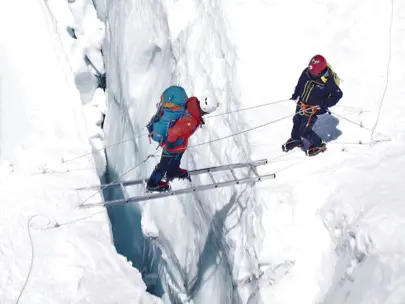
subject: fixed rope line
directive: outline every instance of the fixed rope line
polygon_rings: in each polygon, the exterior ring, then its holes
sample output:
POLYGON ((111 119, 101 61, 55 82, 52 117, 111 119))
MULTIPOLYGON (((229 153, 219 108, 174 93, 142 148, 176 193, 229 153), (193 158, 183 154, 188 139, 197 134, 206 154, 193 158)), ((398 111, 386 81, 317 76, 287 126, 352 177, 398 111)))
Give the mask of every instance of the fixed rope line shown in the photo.
POLYGON ((82 157, 84 157, 90 155, 95 152, 101 151, 112 147, 118 145, 122 144, 126 142, 134 140, 144 136, 147 135, 147 131, 143 131, 141 134, 135 137, 118 142, 113 144, 107 145, 101 148, 88 153, 83 154, 73 158, 65 160, 66 159, 62 160, 62 163, 65 163, 73 161, 82 157))
MULTIPOLYGON (((347 121, 364 129, 368 131, 373 132, 373 130, 364 126, 362 123, 358 123, 343 116, 330 111, 329 111, 331 114, 342 119, 347 121)), ((387 136, 381 133, 377 133, 384 137, 389 138, 389 136, 387 136)), ((374 141, 373 139, 372 141, 374 141)))
MULTIPOLYGON (((75 160, 92 154, 92 153, 101 151, 130 141, 138 139, 144 136, 148 135, 147 130, 145 130, 140 134, 136 137, 121 141, 113 144, 107 145, 101 148, 88 153, 83 154, 70 159, 63 159, 61 163, 67 163, 75 160)), ((284 102, 289 100, 291 99, 282 99, 284 100, 279 100, 266 103, 250 107, 239 109, 234 111, 230 111, 223 113, 218 114, 205 117, 205 119, 213 118, 231 114, 235 113, 249 110, 262 107, 276 104, 284 102)), ((340 105, 336 105, 336 107, 350 108, 352 109, 361 110, 362 112, 362 109, 353 107, 340 105)))
MULTIPOLYGON (((70 162, 83 157, 90 155, 94 152, 96 152, 104 150, 112 147, 118 145, 122 144, 126 142, 134 140, 147 135, 147 131, 143 131, 139 136, 125 140, 109 145, 107 145, 101 148, 88 153, 82 154, 70 159, 65 160, 62 160, 62 163, 65 163, 70 162)), ((205 117, 205 119, 222 116, 225 115, 243 111, 248 110, 255 108, 262 107, 267 105, 274 104, 282 102, 287 100, 282 100, 274 102, 273 102, 256 106, 237 110, 210 116, 209 117, 205 117)))
POLYGON ((391 64, 392 52, 392 26, 393 22, 394 6, 394 0, 391 0, 391 12, 389 30, 389 52, 387 65, 386 72, 386 81, 385 85, 381 99, 378 110, 377 118, 372 130, 371 134, 370 139, 374 141, 374 138, 373 140, 375 130, 378 124, 382 108, 383 102, 384 102, 389 82, 390 68, 391 64))
MULTIPOLYGON (((269 102, 262 104, 257 105, 232 111, 230 111, 213 115, 211 115, 204 118, 207 119, 217 117, 227 115, 235 113, 249 110, 267 106, 276 104, 280 103, 291 100, 289 99, 290 98, 276 101, 269 102)), ((363 109, 350 106, 336 105, 336 107, 339 107, 357 110, 364 112, 363 109)))
POLYGON ((156 151, 156 152, 147 156, 144 160, 133 167, 129 169, 123 173, 119 175, 119 176, 109 183, 105 185, 95 192, 83 201, 81 202, 80 206, 83 206, 89 199, 93 197, 99 193, 99 191, 103 191, 104 189, 108 187, 112 184, 116 183, 119 179, 127 174, 132 171, 139 167, 143 164, 147 162, 148 159, 155 156, 159 151, 156 151))
POLYGON ((237 136, 254 130, 270 125, 288 118, 295 116, 297 113, 293 114, 291 114, 275 120, 256 126, 242 131, 231 134, 227 136, 216 139, 209 141, 193 145, 190 146, 190 149, 191 148, 207 144, 223 140, 229 138, 237 136))
POLYGON ((368 110, 365 110, 362 108, 350 106, 348 106, 336 104, 334 107, 338 107, 343 108, 354 110, 361 112, 368 112, 368 110))
POLYGON ((251 128, 238 132, 231 134, 230 135, 215 139, 205 142, 189 146, 189 148, 191 148, 196 147, 215 142, 219 141, 233 137, 252 131, 281 121, 294 116, 300 113, 301 112, 296 112, 298 113, 291 114, 280 118, 251 128))
MULTIPOLYGON (((75 160, 92 154, 92 153, 111 148, 111 147, 119 145, 129 141, 135 140, 147 135, 147 131, 143 131, 142 133, 135 137, 112 144, 104 146, 105 147, 78 156, 70 159, 66 159, 62 160, 62 163, 70 162, 75 160)), ((283 99, 281 100, 273 101, 258 105, 227 112, 209 116, 205 118, 205 119, 223 116, 235 113, 249 110, 262 107, 276 104, 291 100, 289 99, 283 99)), ((279 119, 247 130, 232 134, 228 136, 211 141, 204 143, 194 145, 188 147, 194 147, 225 139, 239 135, 268 125, 290 117, 291 116, 287 116, 279 119)), ((372 132, 372 130, 365 127, 361 124, 352 121, 340 115, 330 112, 332 114, 348 121, 359 126, 360 127, 372 132)), ((337 106, 345 108, 359 109, 361 110, 363 109, 348 106, 344 106, 336 105, 337 106)), ((151 155, 152 158, 156 155, 151 155)), ((300 113, 298 112, 292 116, 300 113)), ((381 134, 382 135, 386 137, 385 135, 381 134)))
POLYGON ((41 170, 43 171, 33 173, 31 174, 32 176, 39 175, 52 175, 61 174, 76 173, 80 171, 94 171, 95 169, 95 167, 91 167, 87 168, 83 168, 62 170, 58 171, 51 169, 41 170))
POLYGON ((211 115, 204 118, 206 119, 227 115, 235 113, 249 110, 262 107, 276 104, 284 102, 290 100, 288 99, 284 99, 282 100, 274 101, 249 107, 236 110, 232 111, 230 111, 213 115, 211 115))
MULTIPOLYGON (((17 298, 16 303, 17 304, 19 303, 22 296, 29 281, 32 271, 34 263, 35 253, 35 249, 33 240, 31 232, 31 223, 33 219, 39 216, 43 216, 49 220, 48 218, 44 216, 39 214, 35 214, 28 219, 27 224, 27 229, 30 243, 31 251, 30 266, 24 283, 17 298)), ((49 226, 49 221, 48 224, 49 226)))
MULTIPOLYGON (((299 111, 293 114, 288 115, 268 122, 239 132, 233 133, 229 135, 215 139, 201 143, 196 144, 188 146, 188 148, 192 148, 208 144, 226 139, 240 135, 267 126, 295 116, 296 115, 304 115, 305 111, 301 110, 299 110, 299 111)), ((307 112, 310 109, 318 107, 316 106, 311 106, 306 109, 307 112)), ((173 149, 172 152, 184 150, 182 149, 173 149)))
POLYGON ((366 141, 358 140, 357 142, 355 141, 352 142, 348 141, 347 142, 343 141, 332 141, 327 143, 330 144, 347 145, 372 145, 376 143, 385 142, 391 141, 391 139, 380 139, 382 140, 366 141))
MULTIPOLYGON (((140 134, 136 137, 121 141, 113 144, 107 145, 101 148, 88 153, 83 154, 70 159, 65 159, 60 163, 67 163, 86 156, 90 155, 95 152, 101 151, 112 147, 118 145, 137 139, 138 139, 144 136, 148 135, 147 129, 140 134)), ((276 104, 290 100, 288 99, 284 99, 282 100, 274 101, 254 106, 246 108, 244 108, 236 110, 218 114, 205 117, 205 119, 227 115, 235 113, 249 110, 274 104, 276 104)))
POLYGON ((61 227, 62 226, 71 225, 91 218, 97 215, 105 212, 104 210, 93 213, 88 216, 83 217, 73 220, 67 222, 59 223, 56 220, 55 223, 51 225, 52 222, 50 218, 46 216, 41 214, 37 214, 33 215, 28 219, 27 224, 27 229, 30 243, 31 251, 30 266, 26 278, 18 296, 16 302, 16 304, 20 302, 22 296, 27 286, 32 273, 35 257, 35 248, 31 232, 32 227, 36 230, 47 230, 61 227), (47 220, 47 224, 42 228, 36 228, 31 226, 32 220, 37 217, 42 217, 47 220))
MULTIPOLYGON (((222 137, 205 142, 192 145, 187 148, 191 148, 200 146, 219 141, 233 137, 264 127, 294 116, 298 114, 301 115, 304 113, 302 109, 297 112, 280 118, 251 128, 222 137)), ((130 169, 119 176, 109 184, 106 185, 99 190, 105 189, 111 184, 115 182, 120 178, 133 170, 137 168, 147 161, 149 158, 157 156, 158 151, 154 152, 156 153, 151 154, 143 161, 130 169)), ((355 122, 341 115, 328 111, 332 114, 364 129, 372 132, 372 130, 366 127, 361 123, 355 122)), ((281 100, 275 102, 264 104, 259 106, 263 106, 269 104, 279 103, 288 100, 281 100)), ((82 202, 83 204, 87 201, 99 192, 95 192, 95 193, 82 202)), ((357 142, 351 144, 366 144, 360 140, 357 142)), ((390 139, 386 140, 373 141, 374 143, 376 142, 389 141, 390 139)), ((307 111, 318 106, 313 106, 306 109, 307 111)), ((241 110, 246 110, 254 108, 258 106, 247 108, 241 110)), ((119 142, 109 146, 121 144, 119 142)), ((137 138, 147 134, 143 134, 136 137, 137 138)), ((224 115, 228 113, 223 113, 219 115, 224 115)), ((126 140, 127 141, 135 139, 135 138, 126 140)), ((388 136, 381 134, 385 137, 389 137, 388 136)), ((179 151, 183 150, 181 149, 177 150, 179 151)), ((162 157, 166 157, 164 154, 162 157)), ((76 159, 80 157, 79 155, 76 159)), ((176 150, 173 150, 174 153, 176 150)))
MULTIPOLYGON (((55 220, 54 224, 50 226, 44 228, 43 230, 46 230, 58 228, 64 226, 75 224, 79 222, 81 222, 91 218, 94 217, 94 216, 105 212, 104 210, 100 210, 102 211, 98 211, 87 216, 82 217, 72 220, 60 223, 55 220)), ((51 222, 50 219, 49 222, 51 222)))
POLYGON ((345 117, 341 115, 337 114, 334 112, 328 111, 333 115, 349 122, 357 126, 359 126, 359 127, 371 132, 372 130, 369 128, 365 127, 362 123, 358 123, 345 117))

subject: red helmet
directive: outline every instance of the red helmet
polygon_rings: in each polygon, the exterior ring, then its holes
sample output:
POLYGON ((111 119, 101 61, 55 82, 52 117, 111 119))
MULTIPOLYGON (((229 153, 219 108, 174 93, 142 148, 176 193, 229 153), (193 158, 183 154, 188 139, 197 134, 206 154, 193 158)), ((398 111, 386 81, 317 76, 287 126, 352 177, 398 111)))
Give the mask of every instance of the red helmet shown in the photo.
POLYGON ((327 62, 325 58, 321 55, 316 55, 312 57, 308 65, 308 70, 310 74, 315 76, 320 75, 323 70, 327 67, 327 62))

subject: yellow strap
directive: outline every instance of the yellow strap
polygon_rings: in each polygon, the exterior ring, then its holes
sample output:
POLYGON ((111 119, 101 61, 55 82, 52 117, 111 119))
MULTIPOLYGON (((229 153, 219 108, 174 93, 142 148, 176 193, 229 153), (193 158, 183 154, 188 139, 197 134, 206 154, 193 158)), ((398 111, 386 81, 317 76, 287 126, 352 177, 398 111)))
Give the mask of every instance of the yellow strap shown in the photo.
MULTIPOLYGON (((331 77, 332 75, 334 82, 335 80, 336 85, 339 86, 341 81, 341 80, 338 76, 333 70, 331 65, 329 63, 328 66, 330 71, 331 77)), ((321 78, 325 83, 327 79, 325 78, 326 79, 325 82, 322 78, 324 77, 321 78)))
POLYGON ((162 106, 166 108, 168 108, 172 110, 176 110, 181 109, 181 106, 179 106, 170 102, 163 102, 162 106))

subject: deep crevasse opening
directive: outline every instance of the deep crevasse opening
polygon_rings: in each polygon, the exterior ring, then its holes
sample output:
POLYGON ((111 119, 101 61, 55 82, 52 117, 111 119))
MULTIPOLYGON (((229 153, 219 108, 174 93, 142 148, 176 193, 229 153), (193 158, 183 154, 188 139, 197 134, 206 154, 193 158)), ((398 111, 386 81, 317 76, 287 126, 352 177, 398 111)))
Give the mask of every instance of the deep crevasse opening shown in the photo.
MULTIPOLYGON (((107 77, 108 105, 105 128, 107 146, 120 140, 127 141, 119 146, 107 149, 108 171, 109 180, 130 180, 148 176, 158 160, 151 160, 131 171, 155 150, 155 145, 150 145, 146 136, 141 136, 145 131, 145 126, 154 110, 161 93, 168 85, 179 83, 192 95, 218 99, 221 104, 219 111, 224 112, 238 108, 238 93, 234 69, 235 55, 232 45, 227 37, 227 26, 223 20, 221 1, 177 3, 153 1, 131 1, 114 3, 108 7, 106 24, 107 34, 105 53, 107 77)), ((247 283, 259 275, 259 266, 255 256, 252 233, 256 215, 255 204, 246 198, 254 194, 250 185, 155 201, 109 208, 115 243, 118 251, 132 260, 137 268, 149 275, 146 280, 158 274, 168 295, 172 301, 188 299, 200 304, 209 299, 217 303, 235 303, 246 300, 255 288, 247 283)), ((187 151, 181 164, 189 169, 249 160, 249 151, 245 135, 187 151)), ((243 120, 235 116, 207 119, 207 127, 197 131, 190 143, 205 142, 238 131, 245 126, 243 120)), ((133 196, 145 192, 140 188, 128 189, 128 195, 133 196)), ((121 197, 122 193, 111 191, 105 195, 109 199, 121 197)), ((151 288, 157 295, 161 292, 151 288)))

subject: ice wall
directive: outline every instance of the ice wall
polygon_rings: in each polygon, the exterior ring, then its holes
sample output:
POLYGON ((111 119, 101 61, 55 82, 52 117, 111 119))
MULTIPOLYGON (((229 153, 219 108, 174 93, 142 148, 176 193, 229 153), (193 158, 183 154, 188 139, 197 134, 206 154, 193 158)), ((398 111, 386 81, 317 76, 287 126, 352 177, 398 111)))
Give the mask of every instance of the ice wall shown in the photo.
POLYGON ((0 303, 105 303, 134 301, 138 303, 159 303, 159 300, 147 294, 140 275, 122 256, 118 256, 111 241, 106 211, 76 208, 90 194, 94 200, 101 200, 99 192, 76 190, 99 183, 95 164, 90 152, 90 147, 80 99, 53 19, 44 1, 20 1, 2 2, 0 13, 0 143, 0 253, 0 303), (71 162, 65 161, 80 155, 85 155, 71 162))
MULTIPOLYGON (((232 45, 226 35, 226 25, 223 21, 221 1, 182 1, 174 3, 170 1, 118 1, 108 7, 106 23, 107 35, 105 54, 109 98, 105 129, 107 145, 122 141, 127 142, 107 150, 109 180, 118 179, 127 180, 148 177, 158 160, 154 158, 142 163, 148 155, 156 152, 154 144, 150 145, 144 133, 146 125, 164 88, 171 84, 181 84, 192 95, 217 99, 221 105, 218 113, 238 108, 238 93, 234 75, 235 56, 232 45)), ((216 303, 236 303, 242 298, 248 297, 251 286, 245 283, 258 273, 258 265, 253 248, 250 243, 254 237, 252 223, 256 217, 254 200, 250 186, 245 186, 190 195, 113 208, 109 209, 116 245, 119 251, 134 261, 136 267, 145 268, 149 271, 158 271, 164 285, 170 285, 171 296, 192 299, 197 303, 202 303, 209 298, 216 303), (143 252, 148 252, 150 256, 163 255, 163 260, 152 260, 158 264, 152 266, 143 252), (144 219, 143 232, 139 224, 141 215, 144 219), (142 234, 153 235, 152 242, 142 234), (156 231, 149 231, 150 226, 157 227, 156 231)), ((244 136, 208 143, 244 127, 244 121, 235 115, 208 119, 205 127, 197 131, 190 144, 205 143, 188 151, 184 156, 182 165, 189 169, 249 160, 249 150, 244 136)), ((136 188, 128 191, 130 195, 141 194, 145 190, 136 188)), ((107 193, 108 198, 119 197, 121 193, 107 193)), ((182 186, 179 181, 174 187, 182 186)))

